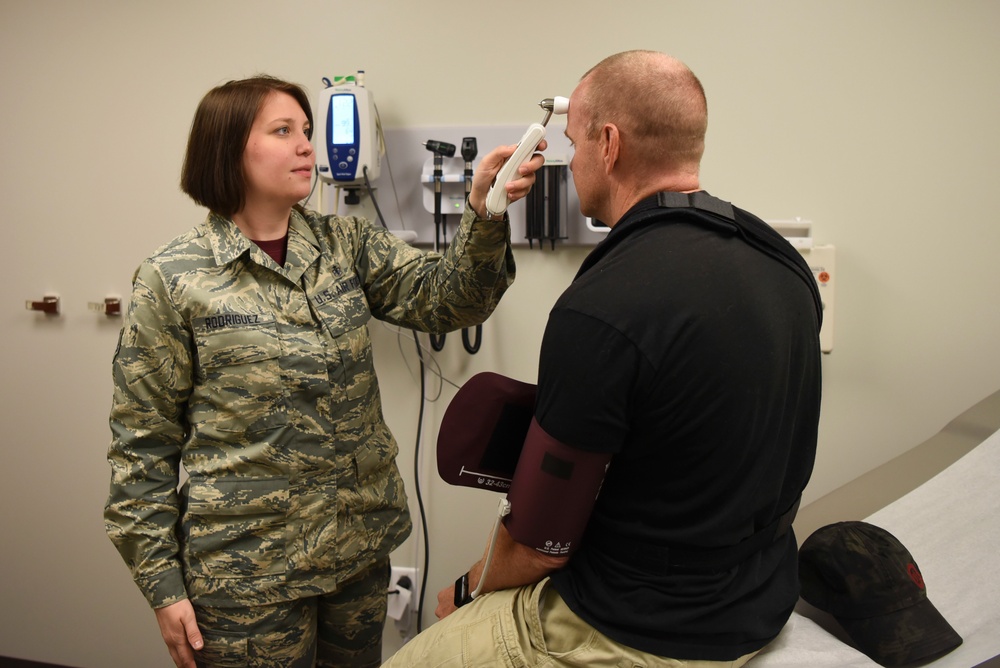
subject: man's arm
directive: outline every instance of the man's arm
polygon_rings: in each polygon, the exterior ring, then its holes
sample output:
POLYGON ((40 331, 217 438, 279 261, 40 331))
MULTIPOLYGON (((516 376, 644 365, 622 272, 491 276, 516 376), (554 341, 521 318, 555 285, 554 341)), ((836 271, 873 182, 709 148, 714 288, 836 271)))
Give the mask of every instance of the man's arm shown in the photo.
MULTIPOLYGON (((480 593, 516 587, 537 582, 563 566, 568 561, 568 557, 557 557, 544 554, 532 548, 516 542, 510 535, 506 527, 500 524, 494 554, 486 580, 480 593)), ((436 614, 438 618, 443 618, 457 609, 454 603, 454 584, 439 593, 436 614)), ((484 552, 484 557, 469 569, 469 587, 470 591, 479 586, 486 557, 484 552)))
MULTIPOLYGON (((612 456, 609 452, 591 452, 568 446, 545 432, 536 419, 532 419, 518 461, 507 498, 508 510, 497 523, 495 545, 484 585, 477 594, 535 583, 566 564, 582 538, 612 456)), ((440 619, 454 611, 454 586, 439 593, 439 605, 436 613, 440 619)), ((479 585, 491 547, 487 547, 486 554, 468 573, 468 591, 475 591, 479 585)))

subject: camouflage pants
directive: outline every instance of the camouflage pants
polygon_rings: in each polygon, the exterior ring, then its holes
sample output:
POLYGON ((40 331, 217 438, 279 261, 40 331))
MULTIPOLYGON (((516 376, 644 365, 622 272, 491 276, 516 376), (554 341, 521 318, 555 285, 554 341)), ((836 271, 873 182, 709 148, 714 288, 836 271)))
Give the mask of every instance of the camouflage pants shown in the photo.
POLYGON ((196 617, 205 642, 204 648, 196 654, 199 668, 366 668, 381 665, 382 628, 385 622, 389 573, 388 560, 384 560, 344 584, 334 593, 271 605, 242 608, 218 608, 195 605, 196 617))

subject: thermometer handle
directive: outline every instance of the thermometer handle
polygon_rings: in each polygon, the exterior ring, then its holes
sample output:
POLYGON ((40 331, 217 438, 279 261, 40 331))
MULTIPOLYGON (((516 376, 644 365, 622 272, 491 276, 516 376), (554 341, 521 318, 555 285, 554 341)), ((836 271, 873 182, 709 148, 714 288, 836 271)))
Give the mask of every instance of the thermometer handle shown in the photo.
POLYGON ((530 159, 538 145, 545 136, 545 126, 536 123, 529 126, 511 157, 506 161, 497 175, 487 195, 486 202, 487 214, 492 217, 504 213, 510 203, 505 186, 509 182, 519 177, 518 170, 521 165, 530 159))

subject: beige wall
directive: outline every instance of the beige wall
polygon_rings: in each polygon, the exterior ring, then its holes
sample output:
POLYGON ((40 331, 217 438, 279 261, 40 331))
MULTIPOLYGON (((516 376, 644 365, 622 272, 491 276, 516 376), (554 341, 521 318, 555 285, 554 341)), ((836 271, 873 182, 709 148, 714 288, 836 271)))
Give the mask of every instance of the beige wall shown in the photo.
MULTIPOLYGON (((805 500, 815 499, 925 440, 965 408, 998 389, 1000 325, 995 270, 1000 234, 993 195, 1000 172, 1000 43, 995 39, 1000 3, 984 1, 643 1, 371 2, 222 0, 149 3, 105 0, 3 0, 0 4, 0 214, 7 256, 2 264, 3 389, 0 404, 0 654, 95 668, 169 665, 150 613, 102 530, 101 509, 106 493, 110 361, 119 325, 85 309, 111 292, 127 295, 132 270, 150 250, 199 221, 202 214, 176 186, 187 129, 199 96, 221 81, 264 71, 301 82, 318 94, 321 77, 365 69, 386 126, 526 124, 537 120, 535 100, 569 92, 582 72, 606 54, 628 48, 665 49, 689 63, 706 85, 712 115, 702 183, 713 193, 772 220, 797 216, 813 220, 816 240, 838 246, 835 352, 824 359, 824 408, 817 468, 805 500), (48 291, 62 295, 64 315, 46 320, 21 306, 48 291)), ((492 370, 532 381, 546 312, 586 253, 581 248, 542 253, 517 250, 518 280, 486 327, 484 352, 470 359, 453 338, 439 358, 445 376, 458 384, 475 371, 492 370)), ((425 620, 432 620, 433 594, 463 572, 482 551, 497 497, 438 484, 431 452, 437 423, 451 389, 430 408, 422 453, 422 478, 431 536, 430 598, 425 620)), ((405 368, 395 334, 375 325, 376 351, 388 418, 402 446, 401 461, 411 494, 418 386, 405 368)), ((395 555, 398 565, 413 565, 418 549, 412 540, 395 555)), ((402 337, 402 349, 412 365, 412 340, 402 337)), ((393 174, 398 183, 417 175, 393 174)))

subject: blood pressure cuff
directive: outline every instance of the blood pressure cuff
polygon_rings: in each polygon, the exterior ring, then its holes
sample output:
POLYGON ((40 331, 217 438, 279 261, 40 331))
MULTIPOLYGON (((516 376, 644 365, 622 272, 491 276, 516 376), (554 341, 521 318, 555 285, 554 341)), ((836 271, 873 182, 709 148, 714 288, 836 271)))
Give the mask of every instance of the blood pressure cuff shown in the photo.
POLYGON ((546 554, 566 557, 576 548, 588 521, 612 454, 583 451, 562 443, 547 434, 533 417, 536 386, 485 371, 470 378, 456 394, 443 416, 437 443, 438 474, 449 484, 509 493, 510 513, 503 519, 507 530, 516 541, 546 554))
POLYGON ((536 387, 495 373, 485 372, 471 377, 460 389, 449 405, 442 420, 437 443, 437 460, 439 476, 450 484, 502 492, 509 490, 534 411, 536 387))
POLYGON ((503 519, 510 536, 517 542, 552 556, 568 556, 577 548, 585 529, 611 459, 611 453, 591 452, 572 447, 555 439, 545 432, 536 420, 532 419, 516 469, 508 496, 511 512, 503 519))

